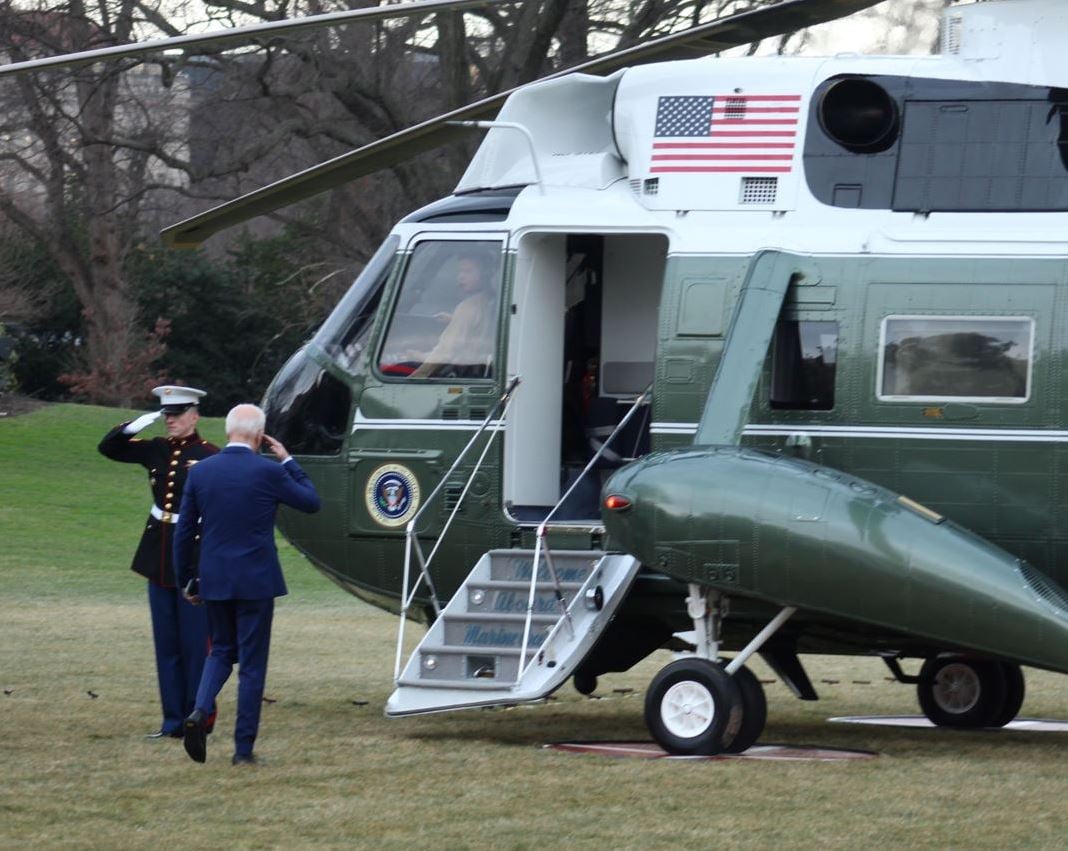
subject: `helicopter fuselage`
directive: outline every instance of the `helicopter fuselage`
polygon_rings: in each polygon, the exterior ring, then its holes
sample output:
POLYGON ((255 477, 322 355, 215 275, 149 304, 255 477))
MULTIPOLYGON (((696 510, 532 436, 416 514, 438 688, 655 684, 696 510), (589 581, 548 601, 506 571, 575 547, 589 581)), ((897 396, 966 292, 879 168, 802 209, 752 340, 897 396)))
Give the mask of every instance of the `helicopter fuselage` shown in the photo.
MULTIPOLYGON (((601 522, 601 485, 615 470, 648 453, 681 450, 693 444, 743 290, 761 256, 787 257, 785 293, 752 394, 736 416, 742 445, 857 477, 949 520, 1038 572, 1034 605, 1068 606, 1068 430, 1068 152, 1068 76, 1031 57, 1014 62, 981 39, 983 14, 1000 15, 1005 3, 986 3, 950 33, 958 53, 934 57, 743 58, 667 63, 622 71, 608 78, 572 77, 523 89, 509 100, 453 196, 409 215, 395 230, 314 339, 280 373, 265 396, 270 430, 294 450, 324 497, 320 515, 281 517, 285 535, 331 579, 365 600, 398 611, 406 527, 493 407, 511 375, 522 379, 506 417, 493 419, 483 439, 494 441, 476 474, 466 460, 419 518, 417 536, 438 551, 433 572, 438 593, 448 598, 482 554, 494 548, 532 548, 536 527, 555 507, 600 443, 649 385, 652 397, 555 514, 550 545, 598 551, 620 546, 601 522), (445 521, 462 495, 464 504, 444 537, 445 521)), ((803 608, 782 633, 800 651, 926 655, 971 646, 918 633, 878 611, 903 564, 845 572, 823 594, 869 597, 871 616, 844 618, 831 607, 803 608)), ((688 625, 682 590, 689 574, 647 562, 613 627, 617 649, 595 665, 600 671, 626 667, 688 625)), ((746 640, 766 616, 775 594, 738 593, 723 624, 726 646, 746 640)), ((859 566, 883 556, 886 541, 861 537, 842 543, 834 558, 859 566)), ((705 483, 710 501, 730 498, 729 464, 705 483)), ((803 501, 783 512, 787 524, 815 509, 803 501)), ((729 571, 730 554, 705 560, 713 572, 729 571)))

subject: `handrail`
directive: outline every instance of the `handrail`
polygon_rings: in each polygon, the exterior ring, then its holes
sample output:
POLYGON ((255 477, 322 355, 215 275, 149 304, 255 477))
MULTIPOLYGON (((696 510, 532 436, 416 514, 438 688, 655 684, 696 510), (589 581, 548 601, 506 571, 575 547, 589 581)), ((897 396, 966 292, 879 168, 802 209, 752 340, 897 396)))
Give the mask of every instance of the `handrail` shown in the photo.
POLYGON ((429 569, 432 561, 459 510, 475 476, 478 472, 493 442, 496 432, 488 440, 465 483, 464 487, 437 539, 429 557, 425 557, 415 531, 419 519, 442 490, 449 478, 463 460, 471 448, 494 419, 502 405, 505 405, 500 419, 505 420, 515 390, 521 382, 521 377, 517 375, 510 379, 504 391, 475 432, 427 498, 406 525, 406 541, 401 596, 400 620, 396 652, 394 680, 399 679, 400 675, 405 625, 407 612, 419 589, 421 582, 426 582, 436 616, 441 615, 441 605, 429 569), (413 548, 419 561, 420 577, 409 592, 409 582, 411 571, 411 557, 413 548))
MULTIPOLYGON (((536 532, 535 551, 521 651, 519 658, 516 684, 520 681, 530 664, 526 659, 530 636, 541 553, 544 548, 546 561, 557 602, 563 612, 558 624, 566 618, 573 637, 574 629, 569 606, 564 598, 555 568, 552 561, 551 550, 544 542, 550 520, 604 453, 620 431, 629 421, 651 393, 653 384, 650 384, 637 399, 609 436, 598 449, 585 467, 539 525, 536 532)), ((555 626, 543 643, 543 648, 556 631, 555 626)))

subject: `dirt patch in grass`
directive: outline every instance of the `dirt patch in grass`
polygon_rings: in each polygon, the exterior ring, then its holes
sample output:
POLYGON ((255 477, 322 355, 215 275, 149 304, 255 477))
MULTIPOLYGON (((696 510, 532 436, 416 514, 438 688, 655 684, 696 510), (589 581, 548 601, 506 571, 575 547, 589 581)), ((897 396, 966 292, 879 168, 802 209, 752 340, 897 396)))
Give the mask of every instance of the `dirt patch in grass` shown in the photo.
POLYGON ((30 397, 14 394, 0 393, 0 418, 14 417, 40 409, 50 404, 30 397))

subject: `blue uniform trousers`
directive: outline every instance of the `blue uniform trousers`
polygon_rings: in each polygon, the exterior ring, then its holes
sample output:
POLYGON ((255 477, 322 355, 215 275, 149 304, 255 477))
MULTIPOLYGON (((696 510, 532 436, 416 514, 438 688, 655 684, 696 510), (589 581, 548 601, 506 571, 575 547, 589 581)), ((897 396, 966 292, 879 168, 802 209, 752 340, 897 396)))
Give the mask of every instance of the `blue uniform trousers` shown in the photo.
POLYGON ((189 604, 177 588, 160 586, 151 581, 147 583, 163 719, 161 729, 168 734, 181 731, 184 718, 192 712, 208 649, 208 620, 203 608, 189 604))
POLYGON ((258 729, 267 668, 274 603, 274 598, 255 600, 235 600, 205 601, 213 646, 205 665, 196 699, 196 708, 206 715, 210 714, 216 697, 229 677, 236 661, 239 667, 239 676, 235 730, 235 754, 251 755, 258 729))

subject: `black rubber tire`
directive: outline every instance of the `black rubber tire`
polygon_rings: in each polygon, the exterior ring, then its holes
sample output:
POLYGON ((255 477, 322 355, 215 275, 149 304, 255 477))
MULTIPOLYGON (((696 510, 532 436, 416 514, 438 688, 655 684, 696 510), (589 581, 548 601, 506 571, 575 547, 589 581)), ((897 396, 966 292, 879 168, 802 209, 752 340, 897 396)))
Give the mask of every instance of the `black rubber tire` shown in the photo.
POLYGON ((928 659, 921 668, 917 694, 920 706, 925 716, 937 726, 969 729, 995 726, 1005 707, 1007 693, 1006 676, 1001 663, 950 656, 928 659))
POLYGON ((742 753, 754 745, 764 730, 767 718, 767 702, 763 687, 759 680, 747 667, 743 666, 732 676, 739 690, 742 706, 742 721, 738 732, 729 746, 723 750, 727 753, 742 753))
POLYGON ((1025 682, 1023 672, 1018 664, 1004 662, 999 663, 1005 678, 1006 690, 1005 700, 1000 712, 994 719, 990 726, 1003 727, 1016 718, 1022 706, 1025 695, 1025 682))
POLYGON ((734 680, 716 663, 702 658, 688 658, 678 660, 664 667, 654 678, 646 695, 644 712, 646 724, 655 741, 668 753, 683 755, 711 755, 720 753, 730 746, 742 725, 742 706, 739 690, 734 680))
POLYGON ((573 685, 577 692, 583 695, 591 695, 596 690, 598 683, 598 679, 596 676, 585 674, 577 671, 572 677, 573 685))

